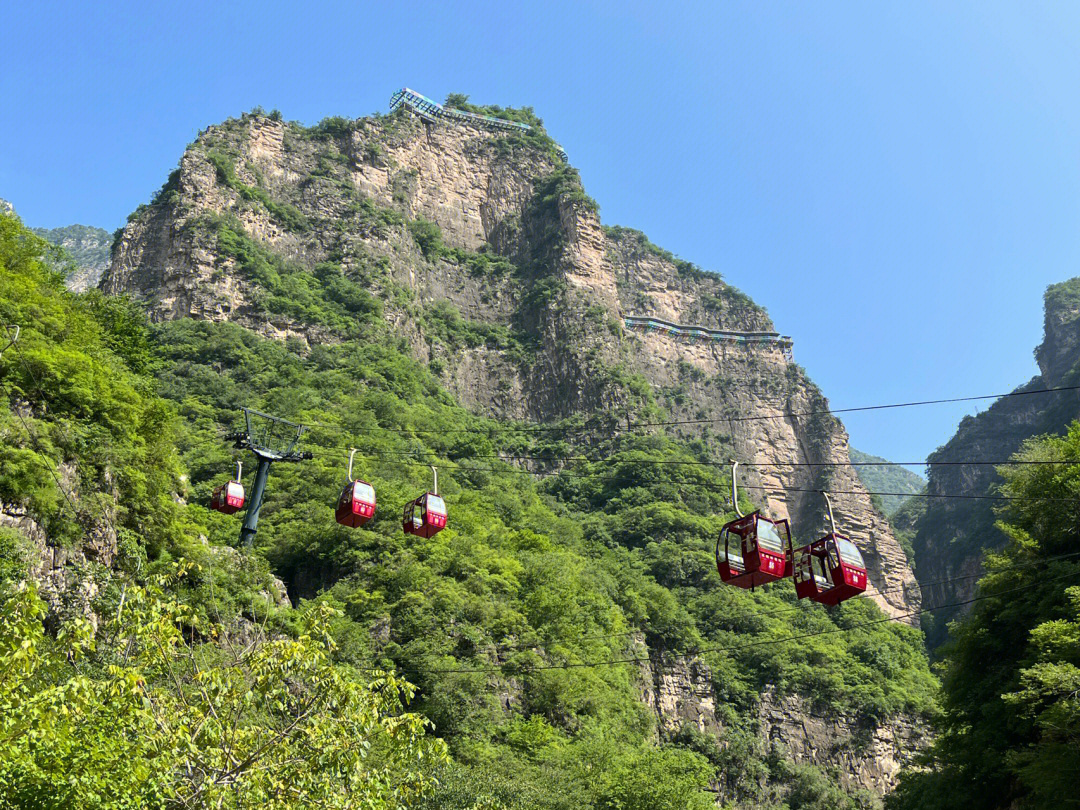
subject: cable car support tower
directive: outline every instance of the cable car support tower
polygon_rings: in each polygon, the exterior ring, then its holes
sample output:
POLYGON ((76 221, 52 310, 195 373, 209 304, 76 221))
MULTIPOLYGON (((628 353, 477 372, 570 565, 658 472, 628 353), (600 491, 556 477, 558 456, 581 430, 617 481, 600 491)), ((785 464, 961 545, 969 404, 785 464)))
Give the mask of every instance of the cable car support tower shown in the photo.
POLYGON ((235 448, 252 451, 258 462, 254 483, 240 535, 242 547, 252 547, 257 529, 259 514, 263 502, 270 466, 275 462, 293 463, 312 458, 312 453, 307 451, 297 451, 296 447, 305 430, 305 425, 295 423, 255 410, 243 407, 245 430, 226 435, 226 440, 234 441, 235 448))

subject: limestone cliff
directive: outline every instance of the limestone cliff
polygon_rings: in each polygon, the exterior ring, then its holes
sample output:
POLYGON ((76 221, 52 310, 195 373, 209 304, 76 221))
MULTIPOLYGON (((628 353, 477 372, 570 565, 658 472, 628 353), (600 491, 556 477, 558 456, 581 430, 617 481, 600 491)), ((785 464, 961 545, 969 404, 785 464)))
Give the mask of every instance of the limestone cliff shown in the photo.
POLYGON ((641 375, 661 398, 673 420, 693 420, 681 432, 706 437, 719 462, 733 454, 745 463, 747 493, 775 515, 791 517, 800 540, 821 530, 819 488, 841 491, 834 501, 840 523, 862 548, 881 607, 893 616, 917 609, 920 596, 902 550, 849 463, 847 435, 839 421, 818 413, 829 406, 819 390, 775 345, 685 344, 660 334, 638 334, 623 327, 624 315, 646 315, 722 329, 772 330, 767 313, 714 274, 702 272, 652 245, 638 232, 602 228, 594 206, 557 152, 515 134, 423 122, 401 112, 310 129, 255 114, 206 130, 185 153, 177 170, 152 204, 139 210, 122 234, 101 284, 107 292, 130 292, 146 300, 155 318, 235 319, 267 335, 319 342, 333 336, 265 305, 241 259, 221 247, 220 222, 230 222, 277 256, 310 268, 328 260, 368 282, 373 293, 388 303, 385 313, 420 358, 442 368, 447 387, 471 408, 497 416, 546 421, 579 413, 631 413, 634 398, 612 380, 619 374, 641 375), (500 330, 503 345, 462 346, 440 338, 433 313, 500 330), (436 245, 417 238, 416 223, 436 225, 436 245), (520 362, 522 346, 529 347, 529 362, 520 362))
MULTIPOLYGON (((1031 391, 1076 385, 1079 379, 1077 365, 1080 360, 1080 277, 1048 287, 1044 302, 1044 340, 1034 353, 1041 373, 976 416, 963 418, 954 437, 929 457, 928 493, 990 495, 1000 479, 993 465, 948 466, 943 462, 980 460, 1005 461, 1025 440, 1038 435, 1063 433, 1070 422, 1080 416, 1080 391, 1063 391, 1046 394, 1024 394, 1031 391)), ((929 499, 926 510, 915 524, 914 547, 918 578, 924 583, 924 598, 930 604, 946 604, 966 600, 974 594, 984 551, 1002 548, 1007 539, 994 525, 996 518, 993 500, 929 499)), ((946 625, 964 609, 937 612, 927 625, 928 641, 933 647, 945 639, 946 625)))
MULTIPOLYGON (((767 686, 762 693, 755 716, 742 720, 751 728, 753 745, 768 756, 801 764, 813 765, 834 774, 845 791, 863 790, 879 796, 891 792, 902 767, 909 764, 930 740, 930 728, 923 719, 899 717, 886 724, 877 724, 855 716, 836 712, 834 708, 818 709, 797 695, 781 695, 774 686, 767 686)), ((649 663, 642 667, 642 699, 656 714, 660 733, 675 734, 681 728, 692 727, 709 736, 724 737, 726 715, 719 707, 710 669, 700 660, 649 663)), ((729 784, 719 785, 721 793, 734 793, 736 774, 725 774, 729 784)), ((767 779, 763 774, 761 787, 768 788, 767 779)))

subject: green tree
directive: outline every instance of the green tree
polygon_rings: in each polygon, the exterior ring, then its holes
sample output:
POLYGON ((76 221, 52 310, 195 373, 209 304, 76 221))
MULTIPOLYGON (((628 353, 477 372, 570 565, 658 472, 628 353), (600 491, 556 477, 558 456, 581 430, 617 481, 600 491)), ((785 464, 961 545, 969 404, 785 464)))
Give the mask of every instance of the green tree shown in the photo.
POLYGON ((999 525, 1011 540, 1004 552, 987 558, 987 574, 979 581, 978 600, 968 618, 952 626, 953 640, 944 648, 943 713, 938 737, 923 768, 906 773, 889 806, 896 808, 1028 808, 1035 810, 1080 806, 1075 777, 1080 771, 1080 623, 1080 590, 1074 586, 1080 576, 1080 437, 1080 423, 1073 423, 1065 436, 1030 440, 1015 458, 1040 463, 1002 467, 1003 493, 1011 499, 999 525))
POLYGON ((334 646, 327 629, 334 611, 322 603, 305 612, 297 637, 265 639, 252 627, 244 644, 236 641, 236 629, 205 623, 171 593, 190 565, 148 587, 128 586, 116 615, 96 630, 87 619, 72 619, 53 640, 42 629, 43 604, 26 585, 5 594, 0 609, 0 793, 5 806, 43 808, 312 808, 397 808, 409 806, 432 787, 432 771, 445 761, 445 745, 426 735, 424 719, 403 709, 415 688, 385 672, 363 679, 330 661, 334 646))

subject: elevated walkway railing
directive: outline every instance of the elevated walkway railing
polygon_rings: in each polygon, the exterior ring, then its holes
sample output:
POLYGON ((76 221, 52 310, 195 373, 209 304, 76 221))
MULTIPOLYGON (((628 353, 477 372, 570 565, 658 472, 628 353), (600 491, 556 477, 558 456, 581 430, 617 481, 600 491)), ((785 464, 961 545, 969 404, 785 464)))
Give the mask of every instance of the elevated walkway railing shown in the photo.
POLYGON ((628 316, 624 317, 626 328, 637 331, 665 334, 680 342, 691 343, 730 343, 748 346, 767 344, 779 348, 787 359, 792 359, 793 339, 777 332, 759 332, 711 329, 702 326, 677 324, 658 318, 646 316, 628 316))
MULTIPOLYGON (((515 131, 529 131, 533 128, 526 124, 489 116, 472 113, 447 107, 408 88, 402 88, 393 94, 390 101, 390 111, 393 112, 403 104, 426 121, 444 121, 454 123, 467 123, 491 129, 515 131)), ((566 152, 562 147, 556 144, 557 149, 563 160, 567 160, 566 152)))

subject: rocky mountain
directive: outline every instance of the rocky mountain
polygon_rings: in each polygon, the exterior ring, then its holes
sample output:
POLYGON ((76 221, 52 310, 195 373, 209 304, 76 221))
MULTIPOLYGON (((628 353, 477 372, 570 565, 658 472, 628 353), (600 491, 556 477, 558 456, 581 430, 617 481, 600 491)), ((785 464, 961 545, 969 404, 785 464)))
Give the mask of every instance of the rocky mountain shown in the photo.
POLYGON ((33 232, 47 241, 64 249, 76 268, 66 276, 69 289, 80 292, 97 287, 109 258, 109 249, 111 242, 111 234, 104 229, 85 225, 71 225, 58 228, 33 228, 33 232))
MULTIPOLYGON (((949 466, 945 461, 1005 461, 1029 439, 1045 434, 1062 435, 1071 421, 1080 416, 1080 391, 1070 390, 1041 394, 1042 389, 1075 386, 1080 380, 1080 277, 1048 287, 1044 301, 1044 340, 1034 353, 1041 373, 977 415, 966 417, 960 422, 956 435, 929 457, 928 493, 992 495, 1001 479, 993 465, 949 466)), ((930 499, 913 524, 916 570, 927 603, 942 604, 966 600, 974 593, 985 551, 1002 549, 1008 538, 994 526, 997 517, 993 500, 930 499), (960 577, 954 582, 939 582, 960 577)), ((952 611, 940 611, 925 623, 930 646, 942 643, 947 633, 946 623, 963 611, 962 607, 952 611)))
POLYGON ((666 421, 685 422, 678 435, 704 439, 717 462, 732 456, 744 462, 746 492, 776 517, 791 517, 797 537, 807 539, 822 529, 819 488, 854 492, 834 499, 839 524, 862 548, 881 608, 894 616, 919 608, 919 593, 903 552, 886 522, 850 466, 847 435, 839 421, 821 413, 828 401, 776 344, 683 343, 665 334, 627 329, 626 316, 639 315, 718 329, 772 331, 767 312, 719 278, 654 247, 640 232, 602 226, 592 202, 549 138, 486 130, 469 124, 433 125, 404 113, 355 121, 337 120, 314 130, 259 115, 207 129, 190 148, 154 203, 139 210, 126 227, 101 285, 106 292, 132 294, 147 302, 154 319, 194 318, 236 322, 278 339, 296 338, 308 346, 330 338, 324 325, 299 324, 293 303, 259 292, 255 271, 231 246, 228 234, 240 229, 276 256, 310 267, 332 261, 388 303, 384 316, 410 345, 413 354, 443 375, 449 391, 476 413, 541 422, 600 412, 622 421, 640 411, 645 386, 661 400, 666 421), (449 333, 467 328, 498 337, 473 346, 449 333))
POLYGON ((854 464, 863 465, 856 468, 859 478, 869 491, 884 493, 898 493, 879 495, 881 507, 887 516, 891 518, 897 509, 906 501, 908 496, 919 492, 925 487, 926 481, 920 475, 902 467, 888 466, 888 461, 881 457, 861 452, 855 448, 850 448, 851 459, 854 464))
POLYGON ((925 745, 936 685, 910 615, 921 604, 912 571, 888 523, 851 467, 846 432, 776 333, 766 311, 729 285, 653 244, 640 232, 602 225, 575 172, 530 110, 471 109, 531 127, 491 128, 473 120, 427 121, 402 108, 392 115, 303 126, 259 113, 202 132, 153 200, 135 212, 115 243, 100 289, 135 297, 153 322, 145 325, 124 298, 62 295, 53 285, 0 273, 4 317, 27 325, 21 348, 35 365, 0 367, 12 417, 0 420, 8 448, 35 495, 0 486, 0 539, 22 555, 56 615, 119 609, 121 572, 158 571, 169 559, 194 559, 202 567, 182 583, 184 598, 212 617, 233 615, 242 635, 259 622, 285 634, 299 626, 294 607, 322 602, 341 611, 332 628, 338 660, 353 669, 395 669, 418 687, 414 706, 448 744, 454 763, 429 807, 701 807, 719 800, 740 807, 874 806, 892 787, 901 764, 925 745), (730 514, 727 461, 739 458, 743 502, 792 519, 797 540, 822 531, 819 489, 835 489, 837 520, 867 558, 873 591, 834 610, 796 601, 789 582, 749 592, 720 585, 712 555, 717 528, 730 514), (236 551, 237 520, 202 507, 238 457, 225 440, 245 405, 309 424, 303 445, 314 456, 302 465, 275 465, 254 550, 236 551), (379 513, 363 529, 344 529, 332 519, 349 447, 358 447, 357 466, 378 491, 379 513), (447 529, 427 540, 401 534, 401 506, 431 484, 428 465, 435 464, 451 516, 447 529), (95 326, 74 334, 57 326, 75 317, 95 326), (59 314, 35 325, 45 299, 59 314), (116 391, 82 378, 123 381, 116 391), (61 519, 66 499, 79 524, 61 519))

